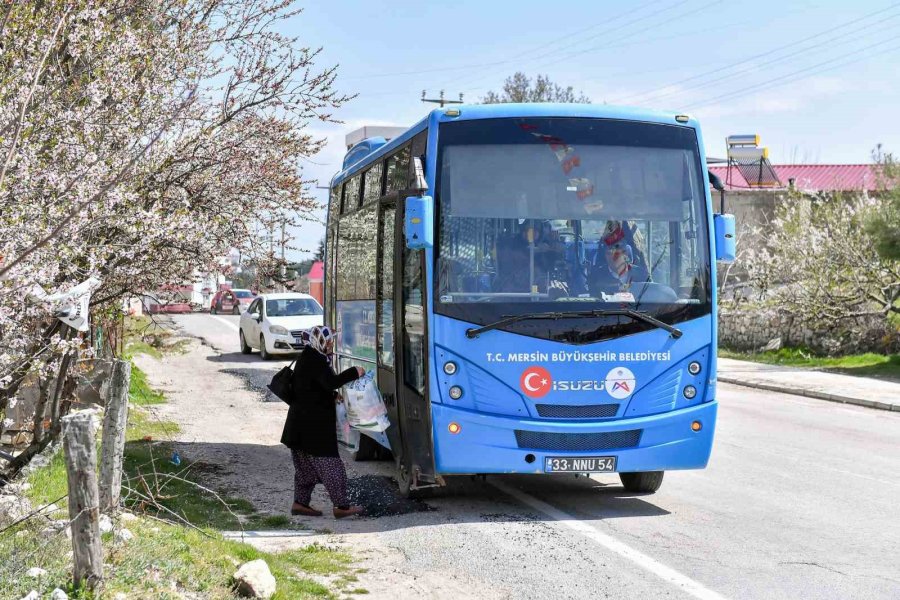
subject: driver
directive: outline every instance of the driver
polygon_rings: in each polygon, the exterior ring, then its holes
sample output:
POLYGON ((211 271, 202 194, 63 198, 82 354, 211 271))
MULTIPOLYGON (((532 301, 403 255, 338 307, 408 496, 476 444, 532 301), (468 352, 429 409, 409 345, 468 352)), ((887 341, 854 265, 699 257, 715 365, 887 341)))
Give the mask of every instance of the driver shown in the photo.
POLYGON ((591 288, 594 295, 601 293, 629 292, 634 282, 646 282, 649 278, 642 250, 637 243, 640 239, 640 233, 636 226, 630 225, 627 221, 609 220, 607 222, 596 253, 592 262, 591 275, 591 288))

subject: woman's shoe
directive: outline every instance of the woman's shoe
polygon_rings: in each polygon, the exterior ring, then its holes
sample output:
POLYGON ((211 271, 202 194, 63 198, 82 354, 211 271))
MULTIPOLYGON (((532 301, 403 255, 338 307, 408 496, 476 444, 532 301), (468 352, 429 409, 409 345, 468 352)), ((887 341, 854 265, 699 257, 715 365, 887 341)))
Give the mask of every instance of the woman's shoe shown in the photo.
POLYGON ((335 507, 333 510, 334 517, 337 519, 341 519, 362 514, 364 510, 362 506, 351 506, 347 508, 341 508, 335 507))
POLYGON ((291 507, 291 515, 298 516, 296 515, 311 516, 322 516, 322 512, 311 507, 296 503, 291 507))

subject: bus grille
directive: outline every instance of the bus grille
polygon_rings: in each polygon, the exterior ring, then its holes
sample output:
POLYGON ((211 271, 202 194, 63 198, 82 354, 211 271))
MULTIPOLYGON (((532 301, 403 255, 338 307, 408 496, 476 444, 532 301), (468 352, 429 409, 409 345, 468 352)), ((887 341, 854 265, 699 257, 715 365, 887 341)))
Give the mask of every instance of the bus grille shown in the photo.
POLYGON ((613 432, 589 433, 556 433, 515 430, 518 447, 523 448, 553 451, 588 451, 637 447, 643 430, 633 430, 613 432))
POLYGON ((535 404, 539 416, 550 418, 601 418, 612 417, 617 414, 619 408, 618 404, 576 405, 535 404))

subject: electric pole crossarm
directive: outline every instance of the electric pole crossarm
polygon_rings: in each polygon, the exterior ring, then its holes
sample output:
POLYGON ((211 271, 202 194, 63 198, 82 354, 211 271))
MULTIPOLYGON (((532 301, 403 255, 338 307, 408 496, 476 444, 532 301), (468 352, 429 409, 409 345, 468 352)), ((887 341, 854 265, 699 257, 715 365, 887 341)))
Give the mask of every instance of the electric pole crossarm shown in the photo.
POLYGON ((463 93, 459 93, 459 100, 449 100, 445 98, 445 91, 443 90, 440 91, 439 98, 426 98, 426 90, 423 90, 422 93, 421 101, 427 103, 435 103, 440 105, 440 107, 444 107, 447 104, 463 104, 463 93))

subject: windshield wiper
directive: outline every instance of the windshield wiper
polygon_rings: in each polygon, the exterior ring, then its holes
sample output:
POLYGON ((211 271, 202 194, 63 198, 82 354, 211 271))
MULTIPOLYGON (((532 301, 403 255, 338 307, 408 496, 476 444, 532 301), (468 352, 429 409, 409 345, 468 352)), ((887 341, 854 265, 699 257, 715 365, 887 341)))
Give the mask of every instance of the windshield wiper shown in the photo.
POLYGON ((547 319, 554 320, 569 318, 582 318, 612 316, 626 316, 652 325, 668 332, 672 338, 677 339, 684 335, 681 330, 658 319, 646 313, 632 309, 611 309, 605 310, 600 309, 596 310, 564 311, 529 313, 504 317, 504 318, 477 328, 470 328, 466 330, 466 337, 471 338, 477 337, 482 333, 502 327, 517 322, 525 320, 547 319))

